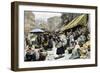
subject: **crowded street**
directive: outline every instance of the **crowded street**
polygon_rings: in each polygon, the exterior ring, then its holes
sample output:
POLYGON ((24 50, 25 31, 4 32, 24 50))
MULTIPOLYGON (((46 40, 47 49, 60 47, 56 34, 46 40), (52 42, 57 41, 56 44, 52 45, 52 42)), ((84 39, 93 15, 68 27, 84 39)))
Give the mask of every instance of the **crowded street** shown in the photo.
POLYGON ((63 33, 44 33, 32 34, 31 35, 32 38, 29 40, 28 38, 25 40, 26 44, 25 43, 26 47, 26 53, 25 57, 27 62, 29 58, 29 61, 33 60, 37 60, 35 61, 40 60, 40 61, 43 60, 57 60, 62 59, 60 60, 65 59, 65 60, 70 59, 76 59, 83 58, 81 59, 88 58, 89 58, 90 48, 90 46, 89 41, 90 41, 89 37, 89 33, 85 33, 83 30, 85 29, 79 28, 81 29, 76 29, 76 30, 74 33, 71 29, 68 33, 67 31, 67 36, 63 33), (33 56, 34 58, 34 59, 32 58, 33 56), (33 37, 34 36, 36 37, 33 37))
MULTIPOLYGON (((71 20, 67 22, 66 21, 67 25, 65 25, 61 26, 61 22, 59 26, 60 26, 58 30, 57 26, 56 25, 54 29, 52 25, 52 29, 49 29, 50 24, 48 23, 49 24, 48 28, 49 27, 47 31, 47 27, 45 29, 41 28, 35 28, 28 32, 28 34, 26 31, 26 35, 24 39, 25 53, 24 60, 27 61, 44 61, 48 60, 46 61, 58 60, 62 60, 79 59, 89 59, 90 57, 90 52, 91 54, 90 49, 91 51, 90 46, 90 32, 88 26, 88 21, 86 20, 87 16, 86 14, 80 14, 78 15, 71 20)), ((54 18, 50 18, 48 22, 50 22, 51 23, 51 20, 54 19, 58 21, 61 19, 57 19, 57 17, 54 18)), ((56 23, 54 22, 52 22, 52 23, 56 23)), ((36 23, 38 23, 37 21, 36 23)), ((62 24, 64 24, 63 22, 62 24)), ((72 14, 71 15, 72 17, 72 14)))

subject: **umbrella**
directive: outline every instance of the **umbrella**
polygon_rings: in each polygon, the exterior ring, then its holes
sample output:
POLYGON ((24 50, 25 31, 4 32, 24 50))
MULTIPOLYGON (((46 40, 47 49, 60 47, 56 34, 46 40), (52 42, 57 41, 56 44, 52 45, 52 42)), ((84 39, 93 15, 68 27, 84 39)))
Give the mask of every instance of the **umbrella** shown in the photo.
POLYGON ((41 29, 40 29, 34 29, 29 32, 34 33, 40 33, 45 31, 41 29))

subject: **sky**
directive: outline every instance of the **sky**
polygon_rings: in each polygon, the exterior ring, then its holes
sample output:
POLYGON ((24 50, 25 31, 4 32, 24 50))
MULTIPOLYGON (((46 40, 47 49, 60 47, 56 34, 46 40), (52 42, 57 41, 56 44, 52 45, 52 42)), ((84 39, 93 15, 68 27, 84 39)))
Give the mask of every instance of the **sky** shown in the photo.
POLYGON ((52 13, 48 12, 33 12, 31 13, 35 14, 35 19, 44 19, 42 20, 47 21, 48 18, 55 16, 61 16, 61 13, 54 13, 50 12, 52 13))

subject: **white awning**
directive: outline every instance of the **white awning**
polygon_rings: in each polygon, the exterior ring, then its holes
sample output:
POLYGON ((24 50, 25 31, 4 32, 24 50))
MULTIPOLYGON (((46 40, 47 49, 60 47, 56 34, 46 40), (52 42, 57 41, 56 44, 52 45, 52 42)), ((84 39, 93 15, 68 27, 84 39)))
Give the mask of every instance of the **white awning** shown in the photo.
POLYGON ((34 33, 39 32, 44 32, 44 30, 40 29, 36 28, 38 29, 34 29, 29 32, 32 32, 34 33))

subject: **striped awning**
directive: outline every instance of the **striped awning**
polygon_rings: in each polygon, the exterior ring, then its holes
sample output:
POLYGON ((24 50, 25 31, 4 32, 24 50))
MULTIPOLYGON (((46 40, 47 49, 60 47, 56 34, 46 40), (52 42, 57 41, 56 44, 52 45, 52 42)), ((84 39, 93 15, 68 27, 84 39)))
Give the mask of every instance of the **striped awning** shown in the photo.
POLYGON ((66 31, 64 30, 70 29, 74 27, 79 25, 86 26, 87 26, 87 15, 85 14, 83 14, 75 18, 70 22, 61 28, 61 31, 66 31))

